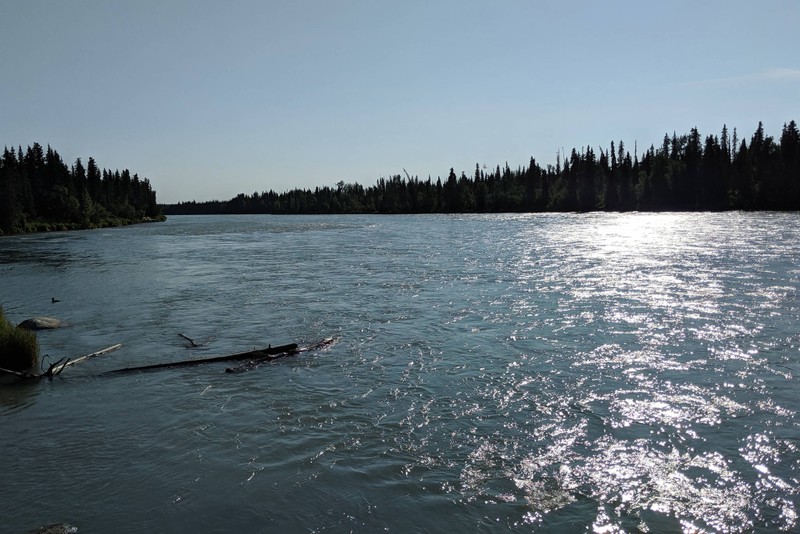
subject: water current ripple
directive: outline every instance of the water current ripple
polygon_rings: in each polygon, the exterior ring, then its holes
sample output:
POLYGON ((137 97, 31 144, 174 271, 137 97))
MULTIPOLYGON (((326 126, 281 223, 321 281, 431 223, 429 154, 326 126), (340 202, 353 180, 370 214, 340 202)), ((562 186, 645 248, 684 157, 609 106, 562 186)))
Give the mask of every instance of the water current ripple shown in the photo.
POLYGON ((0 389, 0 454, 17 461, 4 467, 5 523, 14 532, 65 519, 88 531, 150 531, 343 532, 350 531, 765 532, 798 530, 800 468, 797 382, 800 371, 800 238, 797 214, 722 213, 361 217, 176 217, 163 224, 90 232, 0 239, 3 283, 0 302, 12 318, 59 313, 71 327, 39 335, 45 353, 77 355, 122 341, 121 353, 88 363, 53 383, 0 389), (342 338, 331 350, 275 362, 233 377, 214 367, 110 378, 96 376, 107 369, 188 357, 178 332, 209 342, 203 355, 229 352, 267 343, 310 342, 329 334, 342 338))

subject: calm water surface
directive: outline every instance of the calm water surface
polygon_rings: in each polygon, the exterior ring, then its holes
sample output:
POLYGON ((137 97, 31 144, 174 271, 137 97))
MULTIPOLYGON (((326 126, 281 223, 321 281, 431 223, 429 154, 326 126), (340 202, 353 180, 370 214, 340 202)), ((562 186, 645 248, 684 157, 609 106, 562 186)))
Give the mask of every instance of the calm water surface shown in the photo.
POLYGON ((165 223, 106 230, 0 238, 0 303, 14 322, 41 314, 67 320, 68 328, 38 334, 42 351, 51 358, 76 357, 119 342, 124 348, 69 369, 51 382, 0 386, 0 532, 23 532, 51 522, 69 522, 84 532, 750 532, 797 531, 800 479, 800 214, 692 214, 291 217, 172 217, 165 223), (100 375, 121 367, 237 352, 265 344, 311 343, 329 335, 339 339, 331 348, 276 361, 242 374, 225 374, 225 364, 124 375, 100 375), (207 343, 202 349, 187 349, 179 333, 207 343))

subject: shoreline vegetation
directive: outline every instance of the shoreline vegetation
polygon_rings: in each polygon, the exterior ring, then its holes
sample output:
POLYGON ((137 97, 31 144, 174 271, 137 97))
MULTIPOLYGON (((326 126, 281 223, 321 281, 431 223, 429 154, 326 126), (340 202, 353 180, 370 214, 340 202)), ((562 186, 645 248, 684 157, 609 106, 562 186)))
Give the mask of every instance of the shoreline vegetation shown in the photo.
POLYGON ((660 146, 652 145, 641 154, 636 146, 632 154, 623 141, 597 150, 589 146, 558 153, 555 165, 540 166, 532 157, 528 165, 513 170, 507 165, 490 169, 477 163, 472 176, 462 171, 459 177, 451 167, 448 177, 423 180, 407 173, 379 179, 374 186, 365 187, 356 183, 338 182, 334 188, 296 189, 280 193, 271 190, 250 195, 242 193, 228 201, 184 202, 162 206, 165 215, 216 214, 374 214, 438 213, 646 211, 800 210, 800 131, 793 120, 783 126, 779 141, 766 135, 761 122, 748 141, 723 126, 720 134, 702 137, 695 127, 686 135, 665 135, 660 146))
POLYGON ((508 164, 490 169, 477 163, 471 176, 462 171, 459 177, 452 167, 446 179, 424 180, 406 173, 378 179, 374 187, 340 181, 334 187, 298 188, 278 194, 272 190, 250 195, 242 193, 227 201, 186 202, 159 205, 148 179, 125 171, 100 169, 90 156, 85 168, 80 158, 69 168, 54 149, 34 143, 25 150, 5 147, 0 163, 0 235, 99 228, 166 220, 166 215, 233 214, 365 214, 646 211, 800 210, 800 131, 794 119, 784 124, 779 140, 765 134, 761 121, 749 141, 723 127, 719 135, 701 136, 696 127, 683 135, 665 135, 659 147, 652 145, 640 154, 636 145, 632 156, 623 141, 597 150, 588 146, 557 153, 555 165, 542 166, 532 157, 527 165, 512 170, 508 164))
POLYGON ((39 348, 36 336, 31 330, 14 325, 8 320, 2 307, 0 307, 0 357, 0 367, 16 373, 28 373, 35 369, 39 361, 39 348))
POLYGON ((70 167, 65 164, 59 154, 49 146, 45 149, 37 142, 25 150, 5 147, 0 163, 0 235, 39 232, 100 228, 166 220, 148 179, 143 179, 127 170, 101 170, 93 158, 89 158, 85 168, 80 158, 70 167))

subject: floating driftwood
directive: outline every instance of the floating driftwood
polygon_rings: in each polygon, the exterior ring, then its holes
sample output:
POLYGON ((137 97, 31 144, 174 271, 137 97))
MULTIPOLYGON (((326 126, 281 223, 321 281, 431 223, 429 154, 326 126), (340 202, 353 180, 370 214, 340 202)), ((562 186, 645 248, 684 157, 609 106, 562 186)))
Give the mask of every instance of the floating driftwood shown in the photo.
POLYGON ((334 338, 328 338, 307 347, 300 347, 295 343, 259 349, 228 355, 197 359, 183 360, 179 361, 124 368, 111 371, 104 374, 115 374, 132 372, 147 371, 204 364, 233 361, 242 361, 247 362, 239 367, 226 369, 227 372, 241 371, 256 367, 264 362, 287 356, 293 356, 305 352, 318 349, 333 343, 334 338))
POLYGON ((30 372, 21 372, 0 368, 0 372, 18 377, 24 379, 32 379, 51 378, 60 374, 65 368, 85 361, 91 358, 119 349, 122 345, 116 344, 106 348, 75 359, 63 358, 54 363, 49 365, 48 369, 44 370, 40 373, 30 372))

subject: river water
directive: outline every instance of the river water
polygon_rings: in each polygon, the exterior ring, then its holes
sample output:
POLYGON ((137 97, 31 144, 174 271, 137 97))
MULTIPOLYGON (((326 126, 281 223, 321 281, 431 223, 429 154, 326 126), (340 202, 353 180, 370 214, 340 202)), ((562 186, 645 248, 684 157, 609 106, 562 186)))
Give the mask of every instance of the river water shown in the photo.
POLYGON ((799 214, 599 214, 447 216, 171 217, 167 222, 113 229, 0 238, 0 303, 12 322, 43 314, 67 321, 67 328, 38 333, 43 355, 76 357, 121 342, 122 349, 70 368, 51 381, 0 386, 0 532, 25 532, 49 523, 66 522, 85 532, 752 532, 797 531, 800 479, 800 218, 799 214), (217 355, 291 342, 306 345, 333 336, 335 345, 232 375, 223 364, 119 375, 101 374, 122 367, 217 355), (206 345, 189 350, 180 333, 206 345))

